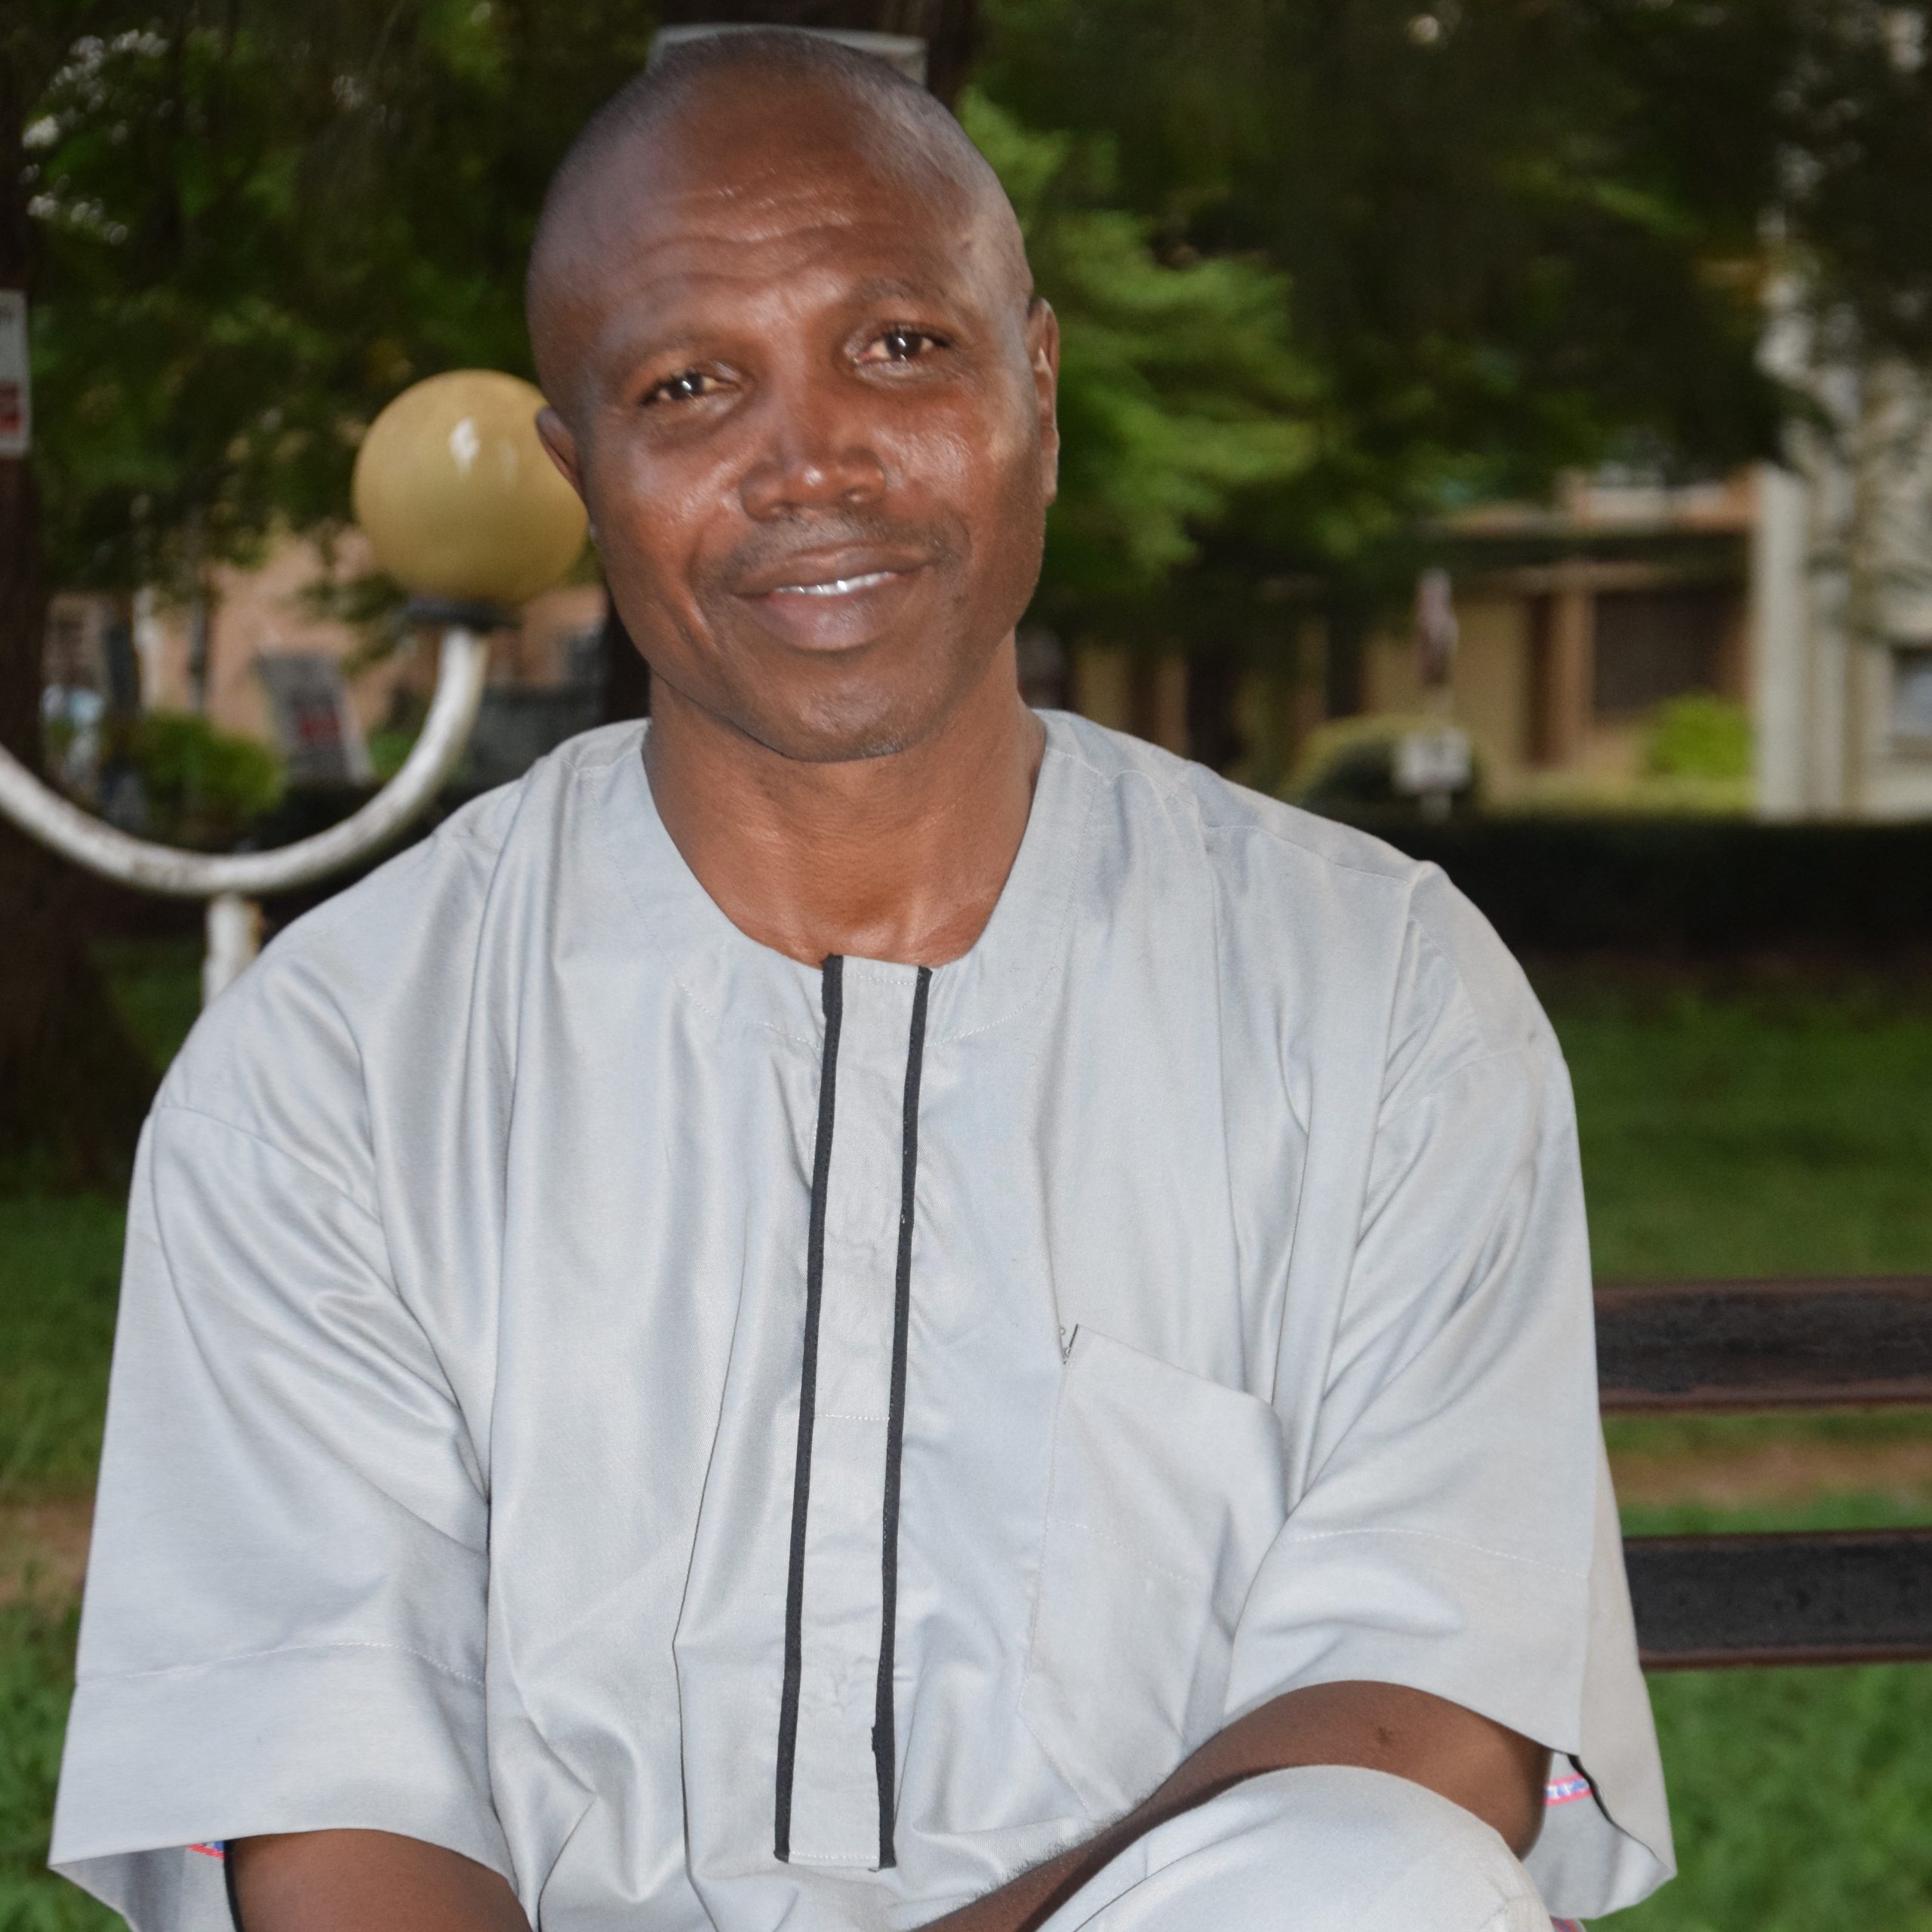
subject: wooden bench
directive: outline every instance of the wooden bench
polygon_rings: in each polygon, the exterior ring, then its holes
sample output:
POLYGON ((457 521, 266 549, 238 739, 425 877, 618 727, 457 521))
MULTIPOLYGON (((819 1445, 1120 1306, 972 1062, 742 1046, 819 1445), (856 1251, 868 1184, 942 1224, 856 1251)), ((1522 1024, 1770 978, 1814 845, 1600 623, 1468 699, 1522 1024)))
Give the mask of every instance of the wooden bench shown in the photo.
MULTIPOLYGON (((1932 1276, 1600 1286, 1596 1297, 1599 1382, 1604 1413, 1633 1414, 1898 1405, 1932 1407, 1932 1276)), ((1641 1651, 1647 1669, 1932 1660, 1932 1527, 1868 1531, 1628 1537, 1625 1547, 1641 1651)))

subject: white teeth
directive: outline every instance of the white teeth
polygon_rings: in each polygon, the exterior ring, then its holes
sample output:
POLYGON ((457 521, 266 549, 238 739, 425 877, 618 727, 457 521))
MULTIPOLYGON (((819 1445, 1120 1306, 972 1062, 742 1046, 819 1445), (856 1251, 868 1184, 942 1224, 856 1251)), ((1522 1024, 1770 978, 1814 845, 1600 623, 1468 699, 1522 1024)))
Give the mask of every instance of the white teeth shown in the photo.
POLYGON ((779 594, 798 594, 817 596, 842 595, 886 582, 895 573, 881 570, 848 578, 841 578, 823 583, 792 584, 779 586, 779 594))

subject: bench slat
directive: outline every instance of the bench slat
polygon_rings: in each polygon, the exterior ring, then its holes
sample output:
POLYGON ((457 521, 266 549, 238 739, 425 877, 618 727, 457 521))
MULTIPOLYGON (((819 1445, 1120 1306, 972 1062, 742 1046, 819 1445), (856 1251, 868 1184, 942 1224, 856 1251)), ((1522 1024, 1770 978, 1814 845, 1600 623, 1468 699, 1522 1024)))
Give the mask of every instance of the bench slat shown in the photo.
POLYGON ((1932 1660, 1932 1528, 1890 1531, 1627 1538, 1626 1555, 1642 1660, 1647 1669, 1932 1660))
POLYGON ((1605 1412, 1900 1404, 1932 1406, 1932 1275, 1769 1281, 1749 1281, 1599 1286, 1595 1297, 1600 1392, 1605 1412))

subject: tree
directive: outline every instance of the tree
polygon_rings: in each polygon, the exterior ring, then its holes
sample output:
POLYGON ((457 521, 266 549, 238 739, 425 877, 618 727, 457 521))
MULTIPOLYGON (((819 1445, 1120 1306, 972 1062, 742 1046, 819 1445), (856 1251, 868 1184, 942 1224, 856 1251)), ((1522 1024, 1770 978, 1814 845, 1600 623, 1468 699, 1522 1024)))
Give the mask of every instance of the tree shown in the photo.
POLYGON ((1419 523, 1481 496, 1540 491, 1558 469, 1614 457, 1669 469, 1720 467, 1774 448, 1782 402, 1757 365, 1759 222, 1777 177, 1775 100, 1795 58, 1778 1, 1686 6, 1651 0, 1516 0, 1396 7, 1383 0, 1245 0, 1214 9, 1182 9, 1159 0, 995 0, 988 18, 988 91, 1029 120, 1053 108, 1059 125, 1119 140, 1124 194, 1172 250, 1257 252, 1288 278, 1297 346, 1319 377, 1324 400, 1318 459, 1291 483, 1251 500, 1238 558, 1371 590, 1407 579, 1419 523))
MULTIPOLYGON (((124 591, 147 583, 186 595, 215 561, 247 558, 273 530, 327 530, 343 516, 355 442, 377 408, 414 377, 450 365, 524 366, 521 266, 547 172, 573 128, 647 50, 650 24, 635 6, 586 0, 561 35, 534 5, 177 1, 165 10, 20 0, 0 35, 0 283, 32 292, 39 438, 31 464, 0 464, 0 728, 17 753, 33 758, 47 589, 54 582, 124 591)), ((75 931, 82 881, 9 832, 0 851, 0 1155, 45 1143, 69 1173, 100 1173, 130 1146, 150 1076, 114 1017, 75 931)))
POLYGON ((1314 461, 1317 381, 1290 343, 1287 285, 1281 275, 1241 257, 1162 261, 1153 247, 1152 223, 1116 205, 1112 144, 1033 131, 971 90, 961 100, 963 124, 998 171, 1020 217, 1037 285, 1059 312, 1063 340, 1060 405, 1063 446, 1060 500, 1051 520, 1038 608, 1055 618, 1149 596, 1196 554, 1199 531, 1219 521, 1238 493, 1294 479, 1314 461))
MULTIPOLYGON (((146 1070, 75 935, 74 909, 79 882, 37 846, 0 826, 0 1160, 45 1148, 67 1174, 99 1175, 122 1155, 146 1098, 146 1070)), ((31 764, 38 762, 39 669, 48 583, 38 482, 31 462, 0 459, 0 743, 31 764)), ((0 32, 0 285, 35 293, 35 251, 27 205, 26 119, 63 56, 69 32, 86 24, 87 10, 67 6, 29 6, 11 14, 0 32)))

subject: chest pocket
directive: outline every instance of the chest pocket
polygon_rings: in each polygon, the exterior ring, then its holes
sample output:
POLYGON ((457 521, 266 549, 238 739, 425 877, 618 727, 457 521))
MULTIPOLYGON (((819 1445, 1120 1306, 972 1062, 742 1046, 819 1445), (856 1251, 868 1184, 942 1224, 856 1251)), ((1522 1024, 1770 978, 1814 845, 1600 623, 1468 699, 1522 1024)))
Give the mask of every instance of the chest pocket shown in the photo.
POLYGON ((1234 1626, 1251 1582, 1286 1516, 1282 1451, 1277 1418, 1264 1401, 1174 1367, 1084 1326, 1075 1332, 1065 1367, 1055 1425, 1048 1512, 1021 1706, 1023 1719, 1091 1818, 1100 1821, 1128 1809, 1220 1725, 1234 1626))

